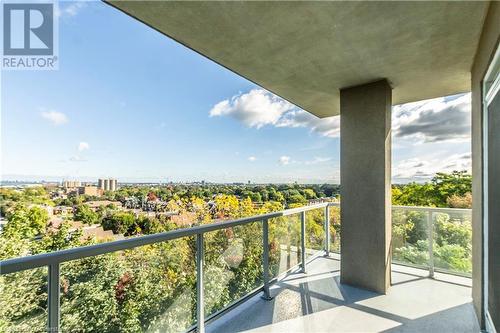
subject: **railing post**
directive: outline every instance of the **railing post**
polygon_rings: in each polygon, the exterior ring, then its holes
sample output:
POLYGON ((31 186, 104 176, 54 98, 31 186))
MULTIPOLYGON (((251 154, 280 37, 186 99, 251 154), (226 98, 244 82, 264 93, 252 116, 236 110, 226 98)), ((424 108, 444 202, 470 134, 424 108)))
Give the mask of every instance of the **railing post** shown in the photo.
POLYGON ((264 219, 263 222, 263 272, 264 290, 264 294, 262 298, 265 300, 271 300, 272 298, 270 294, 269 283, 269 236, 268 219, 264 219))
POLYGON ((60 270, 59 263, 55 263, 48 266, 48 332, 59 332, 60 310, 60 270))
POLYGON ((328 204, 325 208, 325 246, 324 251, 325 249, 325 254, 328 258, 330 250, 330 220, 329 207, 328 204))
POLYGON ((434 212, 430 211, 427 211, 426 218, 427 218, 428 232, 428 246, 429 264, 428 262, 429 268, 429 277, 432 278, 434 277, 434 264, 433 243, 433 233, 434 235, 433 228, 434 212))
POLYGON ((196 280, 197 302, 197 333, 205 333, 204 303, 204 293, 203 272, 204 250, 203 237, 203 233, 199 233, 196 237, 196 262, 197 276, 196 280))
POLYGON ((301 215, 301 246, 302 272, 306 274, 306 252, 305 254, 306 246, 305 242, 306 226, 306 212, 302 210, 301 215))

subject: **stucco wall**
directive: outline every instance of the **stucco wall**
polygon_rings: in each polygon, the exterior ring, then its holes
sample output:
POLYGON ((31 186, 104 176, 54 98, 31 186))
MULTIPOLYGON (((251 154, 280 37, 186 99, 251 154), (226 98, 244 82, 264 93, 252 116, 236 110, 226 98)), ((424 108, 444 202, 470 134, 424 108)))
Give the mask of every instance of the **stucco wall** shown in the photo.
POLYGON ((473 287, 472 291, 474 306, 482 327, 484 327, 483 314, 482 269, 482 241, 483 237, 482 218, 482 123, 482 80, 492 59, 500 38, 500 2, 491 2, 487 16, 484 23, 483 30, 478 48, 471 71, 472 101, 472 157, 473 195, 473 287))
POLYGON ((391 88, 386 80, 380 81, 341 90, 341 140, 340 144, 341 166, 341 235, 342 260, 341 265, 341 282, 385 294, 390 284, 391 206, 390 191, 391 169, 391 88))

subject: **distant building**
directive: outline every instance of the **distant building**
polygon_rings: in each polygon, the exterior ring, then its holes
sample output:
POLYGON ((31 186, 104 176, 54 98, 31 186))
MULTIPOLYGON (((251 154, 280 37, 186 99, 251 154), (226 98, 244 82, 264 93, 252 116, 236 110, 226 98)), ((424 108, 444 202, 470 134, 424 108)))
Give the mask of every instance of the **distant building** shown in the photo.
POLYGON ((116 191, 117 187, 117 180, 115 179, 110 179, 109 182, 109 191, 116 191))
POLYGON ((118 180, 109 178, 110 179, 98 179, 98 188, 104 191, 116 191, 117 187, 117 181, 118 180))
POLYGON ((78 194, 82 195, 97 196, 97 197, 102 195, 104 191, 96 186, 80 186, 82 187, 78 187, 78 194))
POLYGON ((81 182, 80 181, 72 180, 64 180, 62 186, 63 184, 63 188, 67 189, 72 188, 76 188, 82 186, 81 182))

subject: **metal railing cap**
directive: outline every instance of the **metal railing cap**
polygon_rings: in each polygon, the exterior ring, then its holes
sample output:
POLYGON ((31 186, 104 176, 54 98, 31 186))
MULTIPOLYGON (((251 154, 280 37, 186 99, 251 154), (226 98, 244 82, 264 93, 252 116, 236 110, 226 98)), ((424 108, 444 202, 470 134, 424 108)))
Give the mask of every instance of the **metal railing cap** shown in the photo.
POLYGON ((202 225, 155 234, 141 236, 92 245, 85 246, 28 256, 9 259, 0 262, 0 275, 2 275, 49 265, 59 263, 95 256, 162 242, 196 235, 218 230, 279 217, 316 209, 326 207, 328 203, 321 203, 313 205, 248 217, 232 220, 202 225))

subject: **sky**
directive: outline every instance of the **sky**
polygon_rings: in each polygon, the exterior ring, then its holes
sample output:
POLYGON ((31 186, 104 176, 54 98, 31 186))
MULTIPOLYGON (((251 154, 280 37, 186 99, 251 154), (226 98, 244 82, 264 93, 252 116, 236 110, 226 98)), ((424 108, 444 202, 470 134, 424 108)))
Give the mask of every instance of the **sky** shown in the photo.
MULTIPOLYGON (((101 177, 114 177, 123 182, 185 182, 189 181, 275 183, 339 183, 340 168, 339 139, 340 117, 319 119, 289 103, 101 2, 61 2, 59 6, 59 71, 2 71, 1 83, 1 180, 50 180, 77 179, 91 182, 101 177)), ((454 170, 470 170, 470 93, 401 105, 393 107, 392 128, 393 137, 392 166, 393 183, 428 181, 436 172, 450 172, 454 170)))

